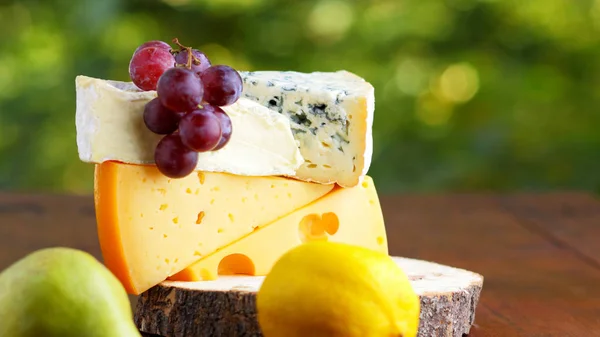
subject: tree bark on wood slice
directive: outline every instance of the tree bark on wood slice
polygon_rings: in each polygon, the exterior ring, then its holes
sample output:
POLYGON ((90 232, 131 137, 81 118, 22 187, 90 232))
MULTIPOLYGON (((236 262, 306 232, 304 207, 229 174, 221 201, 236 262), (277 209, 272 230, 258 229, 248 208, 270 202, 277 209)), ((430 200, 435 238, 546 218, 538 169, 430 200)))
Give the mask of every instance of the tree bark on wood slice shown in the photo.
MULTIPOLYGON (((210 336, 255 337, 262 336, 257 321, 255 296, 264 278, 259 276, 224 276, 215 281, 187 282, 165 281, 142 294, 138 301, 135 316, 135 323, 143 333, 169 337, 199 337, 210 336)), ((483 284, 483 276, 472 272, 424 261, 397 257, 393 258, 409 277, 413 286, 421 301, 419 337, 461 337, 469 332, 475 318, 475 311, 483 284)))

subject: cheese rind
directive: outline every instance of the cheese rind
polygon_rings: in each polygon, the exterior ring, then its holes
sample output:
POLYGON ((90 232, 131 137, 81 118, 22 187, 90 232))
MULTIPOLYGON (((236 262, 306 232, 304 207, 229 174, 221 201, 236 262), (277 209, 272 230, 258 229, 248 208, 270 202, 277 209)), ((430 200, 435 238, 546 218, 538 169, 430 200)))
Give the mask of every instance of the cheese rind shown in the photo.
POLYGON ((263 227, 203 258, 169 279, 173 280, 186 281, 213 280, 220 274, 233 274, 266 275, 281 255, 296 246, 312 240, 325 240, 362 246, 388 254, 388 251, 384 221, 375 186, 371 178, 366 176, 361 184, 351 188, 336 188, 328 194, 297 210, 263 227))
POLYGON ((170 179, 161 174, 155 166, 135 165, 107 162, 96 165, 95 184, 95 202, 100 243, 106 266, 119 278, 129 293, 139 294, 192 264, 199 259, 277 219, 286 215, 327 194, 334 186, 304 182, 280 177, 248 177, 221 173, 201 172, 179 179, 170 179))
POLYGON ((278 112, 290 119, 291 127, 305 161, 296 172, 296 177, 305 180, 326 183, 335 182, 346 187, 354 187, 367 172, 371 164, 372 150, 372 128, 374 112, 374 87, 360 77, 346 71, 341 71, 330 73, 319 72, 309 73, 265 71, 256 72, 241 72, 244 85, 243 96, 278 112))
MULTIPOLYGON (((76 80, 77 107, 76 114, 77 143, 80 159, 85 162, 100 163, 111 160, 135 164, 154 164, 154 150, 162 137, 149 131, 143 121, 143 113, 145 104, 157 96, 155 91, 140 91, 131 83, 101 80, 79 75, 76 80)), ((213 172, 225 172, 239 175, 256 176, 285 175, 294 175, 297 168, 304 162, 291 131, 288 119, 258 104, 242 98, 232 105, 223 108, 231 118, 233 131, 230 141, 222 150, 199 153, 197 170, 213 172)))

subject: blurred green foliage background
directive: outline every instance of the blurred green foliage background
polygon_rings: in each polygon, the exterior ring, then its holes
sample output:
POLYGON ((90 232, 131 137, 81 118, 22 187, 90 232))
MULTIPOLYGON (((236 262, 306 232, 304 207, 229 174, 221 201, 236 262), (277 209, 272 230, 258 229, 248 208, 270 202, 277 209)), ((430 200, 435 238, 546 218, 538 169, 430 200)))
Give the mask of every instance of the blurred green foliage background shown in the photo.
POLYGON ((375 152, 370 174, 377 180, 379 189, 386 192, 578 189, 600 191, 600 0, 319 0, 315 1, 253 0, 6 0, 0 1, 0 188, 26 190, 89 193, 93 186, 92 165, 79 162, 76 146, 74 121, 75 105, 74 77, 79 74, 128 81, 127 66, 133 50, 145 40, 179 38, 182 42, 204 50, 214 63, 229 64, 241 70, 351 71, 369 80, 376 87, 375 152))

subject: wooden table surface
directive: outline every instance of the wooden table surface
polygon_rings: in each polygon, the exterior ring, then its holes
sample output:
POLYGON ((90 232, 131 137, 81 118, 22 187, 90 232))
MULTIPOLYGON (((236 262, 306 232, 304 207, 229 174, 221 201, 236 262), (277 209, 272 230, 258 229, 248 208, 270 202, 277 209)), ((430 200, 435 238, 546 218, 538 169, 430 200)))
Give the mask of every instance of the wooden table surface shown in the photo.
MULTIPOLYGON (((589 194, 571 193, 552 193, 554 194, 389 196, 381 198, 385 216, 391 254, 428 260, 477 272, 485 276, 484 286, 476 315, 476 324, 469 336, 475 337, 540 336, 572 336, 591 337, 600 335, 600 201, 589 194)), ((0 194, 0 270, 26 254, 40 248, 52 246, 66 246, 85 250, 100 258, 99 246, 96 237, 93 201, 91 197, 47 195, 0 194)))

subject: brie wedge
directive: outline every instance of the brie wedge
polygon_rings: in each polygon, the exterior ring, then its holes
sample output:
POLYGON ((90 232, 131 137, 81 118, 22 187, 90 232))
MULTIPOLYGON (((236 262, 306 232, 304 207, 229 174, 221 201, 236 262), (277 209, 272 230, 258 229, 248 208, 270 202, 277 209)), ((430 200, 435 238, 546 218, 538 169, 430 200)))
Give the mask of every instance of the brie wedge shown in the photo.
MULTIPOLYGON (((116 161, 134 164, 154 164, 154 151, 162 136, 155 134, 148 130, 143 121, 143 113, 145 104, 157 96, 155 91, 141 91, 130 83, 97 79, 79 75, 76 79, 76 122, 78 153, 82 161, 92 163, 101 163, 107 161, 116 161)), ((250 176, 295 175, 297 169, 304 161, 292 133, 289 119, 280 114, 246 98, 240 98, 236 103, 222 108, 232 120, 232 135, 228 145, 217 151, 200 153, 196 170, 214 172, 224 172, 233 174, 250 176)))

